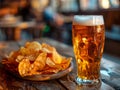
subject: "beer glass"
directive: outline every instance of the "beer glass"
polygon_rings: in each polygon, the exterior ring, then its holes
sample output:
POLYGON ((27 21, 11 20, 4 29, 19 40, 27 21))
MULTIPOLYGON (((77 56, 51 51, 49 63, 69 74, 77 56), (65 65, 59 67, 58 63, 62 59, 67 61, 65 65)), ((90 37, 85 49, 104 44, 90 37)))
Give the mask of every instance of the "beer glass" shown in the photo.
POLYGON ((101 15, 75 15, 73 20, 72 27, 72 35, 73 47, 76 60, 77 68, 77 76, 76 81, 79 85, 84 84, 95 84, 100 82, 100 64, 103 52, 105 36, 105 30, 103 16, 101 15))

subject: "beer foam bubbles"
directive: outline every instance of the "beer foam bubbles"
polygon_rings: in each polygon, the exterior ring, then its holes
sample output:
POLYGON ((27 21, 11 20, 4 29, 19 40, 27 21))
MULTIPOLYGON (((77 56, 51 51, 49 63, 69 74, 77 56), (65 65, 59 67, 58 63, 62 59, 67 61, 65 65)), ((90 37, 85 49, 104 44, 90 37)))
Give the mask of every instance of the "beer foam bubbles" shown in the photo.
POLYGON ((75 15, 74 17, 73 24, 78 24, 88 26, 102 25, 104 24, 103 17, 102 15, 75 15))

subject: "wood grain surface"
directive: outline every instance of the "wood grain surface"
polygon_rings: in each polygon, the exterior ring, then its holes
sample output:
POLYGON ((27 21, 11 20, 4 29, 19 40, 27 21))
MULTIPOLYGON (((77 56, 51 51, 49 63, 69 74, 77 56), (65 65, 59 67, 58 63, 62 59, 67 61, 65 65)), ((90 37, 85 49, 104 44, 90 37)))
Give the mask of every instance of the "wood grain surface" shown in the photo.
MULTIPOLYGON (((34 81, 24 80, 20 78, 16 77, 11 73, 10 73, 4 69, 4 67, 0 64, 0 90, 114 90, 113 88, 106 84, 102 82, 102 84, 98 84, 97 86, 79 86, 75 83, 76 71, 76 67, 75 60, 72 47, 66 45, 59 42, 55 41, 51 39, 45 38, 40 38, 42 39, 37 39, 35 40, 41 43, 44 42, 48 44, 52 45, 56 48, 58 52, 64 55, 68 56, 73 57, 74 68, 73 68, 72 72, 71 72, 64 76, 58 79, 51 80, 45 81, 34 81)), ((23 46, 25 44, 26 40, 22 41, 14 42, 1 42, 0 44, 4 43, 5 44, 4 48, 0 48, 0 61, 1 63, 2 58, 9 54, 11 51, 16 50, 21 46, 23 46)))

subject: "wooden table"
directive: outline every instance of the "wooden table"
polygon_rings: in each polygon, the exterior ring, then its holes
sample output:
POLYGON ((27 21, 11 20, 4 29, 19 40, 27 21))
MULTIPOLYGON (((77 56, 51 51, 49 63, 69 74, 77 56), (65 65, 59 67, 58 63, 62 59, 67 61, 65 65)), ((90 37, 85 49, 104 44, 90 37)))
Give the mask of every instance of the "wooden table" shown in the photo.
POLYGON ((34 20, 32 21, 28 21, 24 22, 20 20, 17 20, 14 22, 7 21, 9 22, 5 21, 0 21, 0 29, 1 27, 4 31, 5 32, 6 32, 7 39, 10 40, 17 40, 15 41, 21 40, 21 31, 28 28, 34 28, 36 26, 36 22, 34 20), (10 30, 10 31, 9 32, 9 30, 10 30))
MULTIPOLYGON (((15 77, 11 74, 4 70, 3 66, 0 63, 0 90, 120 90, 120 63, 116 63, 113 61, 108 60, 104 58, 103 57, 101 71, 102 80, 102 84, 99 84, 95 86, 87 86, 89 87, 83 86, 78 86, 75 82, 76 73, 76 69, 75 60, 72 47, 51 39, 47 38, 39 38, 41 39, 36 39, 36 41, 43 42, 45 42, 56 47, 57 51, 63 55, 64 55, 68 56, 73 57, 74 69, 68 74, 58 79, 46 81, 39 81, 37 82, 33 81, 29 81, 25 80, 15 77)), ((0 42, 0 62, 4 56, 10 53, 10 51, 15 50, 16 50, 21 46, 23 46, 26 41, 22 41, 14 42, 16 41, 13 41, 9 42, 0 42)))

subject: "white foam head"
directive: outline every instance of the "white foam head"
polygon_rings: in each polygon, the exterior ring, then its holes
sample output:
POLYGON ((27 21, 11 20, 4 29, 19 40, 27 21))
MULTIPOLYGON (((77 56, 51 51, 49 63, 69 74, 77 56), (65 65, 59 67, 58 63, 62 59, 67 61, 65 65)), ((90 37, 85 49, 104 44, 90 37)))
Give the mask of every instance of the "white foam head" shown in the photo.
POLYGON ((75 15, 74 17, 73 24, 77 23, 78 24, 88 26, 102 25, 104 24, 103 16, 101 15, 75 15))

